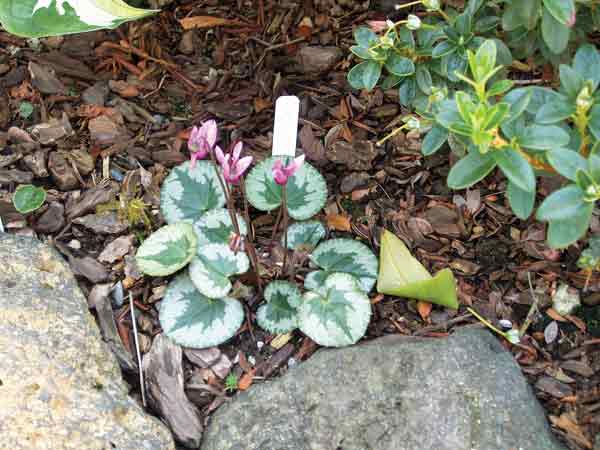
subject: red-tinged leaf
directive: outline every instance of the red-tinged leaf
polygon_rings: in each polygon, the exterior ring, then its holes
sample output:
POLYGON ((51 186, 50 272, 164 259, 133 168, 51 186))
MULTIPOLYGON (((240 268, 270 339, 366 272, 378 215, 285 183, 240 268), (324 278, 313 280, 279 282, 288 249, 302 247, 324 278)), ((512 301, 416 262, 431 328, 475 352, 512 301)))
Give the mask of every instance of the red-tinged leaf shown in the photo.
POLYGON ((241 392, 246 390, 252 385, 256 369, 252 369, 251 371, 244 374, 240 379, 238 383, 238 388, 241 392))
POLYGON ((425 301, 418 301, 417 303, 417 307, 419 314, 424 321, 427 321, 431 312, 432 308, 432 304, 425 301))
POLYGON ((329 214, 327 217, 327 222, 328 228, 339 231, 351 231, 351 224, 349 219, 345 216, 338 214, 329 214))

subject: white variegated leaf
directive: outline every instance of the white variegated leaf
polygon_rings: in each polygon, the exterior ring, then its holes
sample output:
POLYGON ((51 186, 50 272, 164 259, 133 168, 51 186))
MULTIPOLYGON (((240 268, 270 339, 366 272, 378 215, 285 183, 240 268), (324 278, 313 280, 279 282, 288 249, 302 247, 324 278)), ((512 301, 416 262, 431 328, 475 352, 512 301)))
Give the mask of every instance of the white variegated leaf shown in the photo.
POLYGON ((299 309, 299 329, 314 341, 320 345, 338 347, 354 344, 365 334, 371 315, 371 305, 367 296, 361 289, 356 279, 351 275, 343 273, 333 273, 326 279, 324 287, 320 292, 310 291, 304 294, 302 303, 299 309))
MULTIPOLYGON (((294 176, 289 178, 286 186, 287 198, 287 208, 290 216, 297 220, 306 220, 318 213, 324 206, 327 195, 327 185, 322 175, 310 164, 304 163, 294 176)), ((284 158, 284 163, 291 160, 284 157, 271 157, 256 165, 249 174, 246 180, 246 191, 249 202, 258 209, 264 211, 270 211, 280 206, 282 202, 282 187, 275 182, 272 173, 273 166, 277 158, 284 158)))
MULTIPOLYGON (((234 232, 234 227, 232 223, 230 214, 228 210, 224 208, 219 208, 208 211, 198 220, 194 222, 194 226, 198 239, 198 248, 200 253, 205 245, 212 243, 228 244, 231 236, 234 232)), ((240 234, 244 237, 247 233, 247 226, 245 221, 241 215, 237 214, 237 220, 240 230, 240 234)))
MULTIPOLYGON (((316 247, 319 241, 325 237, 326 231, 321 222, 315 220, 313 221, 297 222, 288 227, 287 234, 287 245, 289 249, 293 250, 310 251, 316 247)), ((282 246, 283 244, 283 237, 282 239, 282 246)))
POLYGON ((291 331, 297 327, 297 319, 298 313, 297 309, 302 300, 300 291, 294 284, 284 281, 277 280, 270 283, 266 288, 264 292, 265 299, 267 303, 261 306, 257 312, 257 320, 259 325, 266 330, 272 333, 286 333, 291 331))
POLYGON ((212 161, 198 161, 193 169, 188 161, 173 168, 163 184, 161 191, 161 212, 168 223, 178 222, 183 220, 193 222, 201 218, 203 214, 210 210, 223 207, 225 203, 225 195, 216 174, 212 161))
POLYGON ((317 291, 324 286, 325 281, 329 274, 329 273, 323 270, 316 270, 318 271, 313 271, 307 274, 304 281, 304 289, 312 291, 317 291))
POLYGON ((218 345, 233 337, 244 320, 244 311, 242 306, 237 300, 227 297, 216 299, 210 299, 200 294, 191 281, 188 274, 184 272, 171 281, 160 304, 159 318, 162 329, 173 341, 182 346, 196 348, 205 348, 218 345))
POLYGON ((349 239, 333 239, 321 243, 315 250, 310 257, 311 261, 319 267, 329 273, 340 272, 351 274, 358 279, 361 287, 367 293, 372 289, 377 279, 378 267, 378 260, 374 253, 365 245, 357 241, 349 239))
POLYGON ((153 276, 166 276, 174 273, 182 268, 189 263, 196 254, 197 246, 197 239, 192 224, 181 222, 164 226, 149 236, 141 245, 136 254, 136 262, 140 270, 144 273, 153 276))
POLYGON ((26 37, 41 37, 62 35, 90 31, 105 28, 114 28, 127 21, 138 19, 153 14, 157 10, 147 10, 135 8, 120 0, 0 0, 0 21, 5 29, 11 33, 26 37))
POLYGON ((209 298, 220 298, 226 296, 231 290, 232 285, 229 277, 233 275, 245 273, 249 267, 249 260, 246 254, 243 252, 234 253, 227 244, 208 244, 203 247, 201 252, 196 255, 192 260, 189 267, 189 274, 192 281, 201 294, 209 298))

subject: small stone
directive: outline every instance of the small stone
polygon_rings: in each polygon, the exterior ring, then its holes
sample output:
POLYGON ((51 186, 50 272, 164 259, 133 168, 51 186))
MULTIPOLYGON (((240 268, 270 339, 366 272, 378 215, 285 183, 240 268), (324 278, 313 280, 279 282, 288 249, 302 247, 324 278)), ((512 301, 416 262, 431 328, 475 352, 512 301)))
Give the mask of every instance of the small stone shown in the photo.
POLYGON ((539 390, 559 399, 573 394, 573 389, 566 384, 559 381, 554 378, 547 376, 543 376, 538 379, 535 386, 539 390))
POLYGON ((81 196, 71 202, 68 203, 66 213, 69 220, 82 216, 84 214, 94 211, 98 205, 109 202, 113 197, 113 191, 110 184, 100 184, 88 190, 81 196))
POLYGON ((10 141, 16 144, 25 143, 33 143, 35 142, 28 132, 17 127, 13 127, 15 126, 9 128, 7 133, 9 141, 10 141))
POLYGON ((48 165, 49 171, 54 182, 59 189, 65 191, 71 190, 77 188, 79 185, 79 181, 73 169, 61 152, 52 152, 49 156, 48 165))
POLYGON ((34 229, 39 233, 43 233, 47 234, 56 232, 64 227, 65 223, 66 223, 64 215, 64 206, 58 202, 51 202, 47 209, 43 212, 34 224, 34 229))
POLYGON ((90 139, 94 142, 101 144, 106 144, 113 143, 120 139, 123 139, 123 132, 119 126, 109 118, 106 116, 99 116, 89 121, 88 126, 90 133, 90 139))
POLYGON ((73 149, 67 153, 67 159, 73 163, 76 167, 80 174, 84 176, 87 175, 93 171, 95 167, 93 157, 87 151, 79 149, 73 149))
POLYGON ((76 275, 81 276, 93 283, 100 283, 105 281, 109 278, 109 274, 104 266, 93 258, 88 256, 80 258, 76 257, 69 257, 69 263, 73 271, 76 275))
POLYGON ((24 163, 33 174, 37 178, 44 178, 50 176, 47 167, 47 151, 39 150, 34 153, 26 155, 23 159, 24 163))
POLYGON ((370 178, 369 174, 366 172, 352 172, 344 177, 341 182, 340 187, 341 192, 345 194, 352 192, 356 189, 364 187, 368 182, 370 178))
POLYGON ((218 347, 213 347, 204 349, 184 348, 183 350, 185 355, 188 360, 199 367, 204 368, 210 368, 213 364, 217 363, 221 356, 221 352, 218 347))
POLYGON ((29 70, 33 86, 37 88, 42 94, 63 94, 66 90, 64 84, 57 78, 53 69, 48 66, 43 66, 39 65, 34 62, 29 62, 28 68, 29 70))
POLYGON ((220 379, 225 379, 230 372, 233 365, 231 361, 227 355, 222 354, 218 361, 210 367, 214 372, 220 379))
POLYGON ((67 246, 73 249, 79 250, 82 246, 81 247, 81 243, 79 240, 73 239, 67 243, 67 246))
POLYGON ((319 46, 303 46, 298 52, 295 58, 298 66, 298 70, 303 73, 309 73, 313 74, 322 73, 332 69, 335 64, 340 61, 343 56, 341 49, 336 46, 329 46, 325 47, 319 46))
POLYGON ((108 83, 110 90, 125 98, 135 97, 139 95, 139 91, 137 87, 133 85, 129 84, 125 81, 119 80, 110 80, 108 83))
POLYGON ((108 84, 104 81, 99 81, 84 90, 81 96, 83 103, 91 105, 104 106, 106 102, 108 95, 110 91, 108 84))
POLYGON ((135 256, 129 255, 124 258, 125 263, 124 272, 126 277, 132 280, 138 280, 142 278, 143 274, 138 267, 136 261, 135 256))
POLYGON ((124 232, 128 229, 128 224, 120 220, 117 214, 118 213, 110 212, 109 213, 99 214, 92 214, 77 218, 73 220, 74 224, 80 225, 96 233, 103 234, 120 234, 124 232))
POLYGON ((63 137, 70 136, 73 132, 69 119, 66 113, 65 112, 60 120, 53 118, 49 120, 49 122, 36 125, 31 130, 33 136, 43 145, 47 145, 52 144, 63 137))
POLYGON ((326 155, 329 160, 337 164, 343 164, 351 170, 361 171, 372 169, 372 163, 378 153, 372 142, 361 140, 355 140, 352 144, 341 140, 332 144, 326 151, 326 155))
POLYGON ((113 263, 118 260, 122 258, 131 251, 133 247, 134 235, 128 235, 126 236, 122 236, 114 240, 108 244, 98 257, 98 261, 105 263, 113 263))
POLYGON ((144 354, 148 352, 151 348, 152 342, 151 338, 145 334, 141 333, 137 333, 138 338, 138 342, 140 350, 141 353, 144 354))
POLYGON ((17 169, 0 169, 0 184, 7 184, 11 183, 22 184, 30 184, 33 180, 33 175, 29 172, 22 171, 17 169))
POLYGON ((569 289, 569 286, 565 284, 561 284, 554 294, 552 298, 552 307, 559 315, 564 316, 569 315, 575 308, 581 304, 580 299, 579 293, 575 291, 569 289))

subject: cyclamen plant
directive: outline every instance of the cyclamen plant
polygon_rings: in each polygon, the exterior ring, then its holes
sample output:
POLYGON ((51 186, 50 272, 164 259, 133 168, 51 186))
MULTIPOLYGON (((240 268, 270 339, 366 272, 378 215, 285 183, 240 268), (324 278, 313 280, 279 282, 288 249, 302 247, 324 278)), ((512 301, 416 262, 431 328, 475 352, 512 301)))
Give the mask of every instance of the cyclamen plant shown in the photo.
POLYGON ((161 327, 171 339, 184 346, 202 348, 220 344, 233 336, 244 320, 244 307, 232 291, 232 277, 252 270, 259 281, 261 272, 254 247, 253 236, 246 202, 243 216, 237 212, 233 199, 235 189, 257 209, 265 211, 280 210, 273 236, 283 221, 282 240, 285 249, 308 257, 317 270, 309 273, 304 282, 305 293, 294 283, 295 267, 289 275, 284 262, 279 279, 271 282, 264 291, 265 304, 258 309, 257 316, 259 325, 273 333, 288 332, 297 328, 321 345, 339 346, 353 344, 366 333, 371 311, 367 294, 374 286, 378 269, 377 257, 363 244, 349 239, 333 239, 317 245, 325 236, 325 229, 320 222, 309 219, 321 210, 327 197, 326 180, 303 158, 270 157, 256 165, 244 181, 243 175, 252 162, 251 156, 241 157, 243 146, 241 142, 234 144, 232 152, 224 153, 217 144, 217 127, 215 121, 209 121, 192 130, 188 144, 191 154, 191 160, 174 168, 164 182, 161 193, 161 211, 167 223, 145 240, 138 250, 136 257, 140 270, 151 276, 175 276, 169 284, 159 310, 161 327), (288 216, 298 221, 288 228, 288 216))

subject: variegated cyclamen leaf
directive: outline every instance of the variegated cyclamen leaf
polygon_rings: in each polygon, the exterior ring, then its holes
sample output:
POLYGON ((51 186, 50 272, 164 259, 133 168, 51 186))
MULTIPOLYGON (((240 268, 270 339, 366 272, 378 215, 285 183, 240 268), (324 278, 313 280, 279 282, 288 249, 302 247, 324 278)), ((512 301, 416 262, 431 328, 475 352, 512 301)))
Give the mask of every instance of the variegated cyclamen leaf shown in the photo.
POLYGON ((197 246, 197 239, 192 224, 181 222, 164 226, 149 236, 141 245, 136 254, 136 264, 143 273, 153 276, 166 276, 174 273, 182 268, 189 263, 196 254, 197 246))
POLYGON ((272 333, 287 333, 298 327, 298 307, 302 300, 300 291, 294 284, 284 281, 277 280, 270 283, 266 288, 264 292, 265 299, 267 303, 261 306, 257 312, 257 319, 259 326, 272 333))
POLYGON ((299 311, 299 329, 319 345, 339 347, 354 344, 365 334, 371 316, 371 305, 367 296, 362 290, 357 281, 353 276, 343 273, 333 273, 326 279, 324 287, 320 292, 310 291, 305 293, 299 311))
MULTIPOLYGON (((327 195, 327 187, 324 177, 312 166, 305 162, 297 172, 289 178, 286 186, 287 198, 287 208, 290 216, 297 220, 305 220, 311 218, 323 208, 327 195)), ((260 211, 270 211, 280 206, 282 202, 282 187, 275 182, 272 173, 272 168, 277 158, 283 158, 286 165, 285 157, 271 157, 256 165, 249 174, 246 180, 246 191, 249 202, 260 211)))
POLYGON ((304 289, 309 290, 317 291, 320 287, 324 286, 325 281, 329 274, 329 273, 323 270, 319 270, 308 273, 304 281, 304 289))
MULTIPOLYGON (((206 212, 199 220, 195 221, 193 225, 198 238, 198 248, 200 252, 205 245, 212 243, 218 243, 225 244, 229 243, 230 238, 234 231, 234 227, 232 223, 230 214, 228 210, 223 208, 218 208, 206 212)), ((247 234, 247 226, 245 221, 241 215, 237 214, 237 220, 241 235, 244 236, 247 234)))
POLYGON ((183 220, 192 222, 198 220, 206 212, 212 209, 224 207, 225 203, 225 195, 216 174, 212 161, 198 161, 193 169, 188 161, 172 169, 169 175, 164 181, 161 191, 161 212, 168 223, 178 222, 183 220))
POLYGON ((160 304, 159 318, 162 329, 173 341, 182 346, 196 348, 205 348, 218 345, 228 340, 236 333, 244 319, 244 311, 242 306, 237 300, 227 297, 216 299, 209 299, 198 292, 187 273, 183 273, 170 282, 170 283, 160 304))
POLYGON ((357 278, 362 289, 368 293, 373 287, 377 279, 378 267, 378 260, 374 253, 365 245, 357 241, 349 239, 333 239, 321 243, 315 250, 310 257, 311 261, 322 269, 329 273, 337 272, 341 272, 350 274, 357 278))
POLYGON ((120 0, 1 0, 0 5, 0 21, 5 29, 9 32, 23 37, 41 37, 62 35, 90 31, 105 28, 114 28, 127 21, 138 19, 153 14, 157 10, 146 10, 133 7, 120 0))
MULTIPOLYGON (((287 234, 287 247, 291 250, 309 251, 315 248, 321 239, 325 238, 326 231, 321 222, 315 220, 313 221, 297 222, 288 227, 287 234)), ((282 246, 284 244, 282 236, 282 246)))
POLYGON ((249 267, 249 261, 247 255, 243 252, 234 253, 227 244, 208 244, 201 249, 203 250, 194 257, 190 263, 189 272, 190 278, 200 293, 209 298, 220 298, 225 296, 230 292, 232 285, 229 277, 233 275, 245 273, 249 267))

